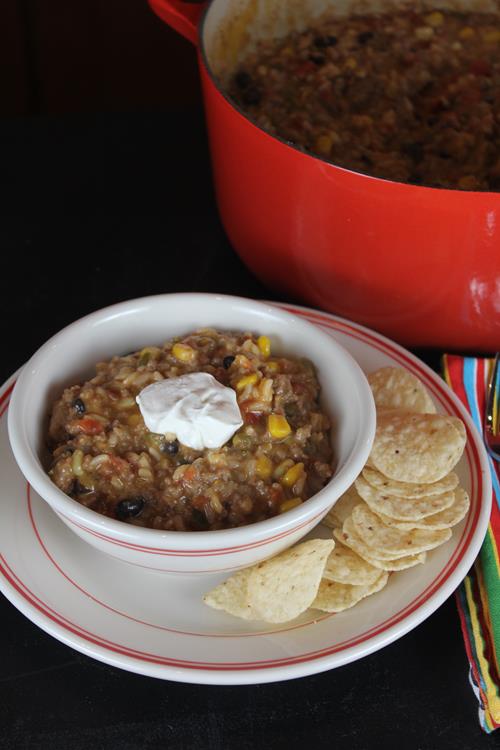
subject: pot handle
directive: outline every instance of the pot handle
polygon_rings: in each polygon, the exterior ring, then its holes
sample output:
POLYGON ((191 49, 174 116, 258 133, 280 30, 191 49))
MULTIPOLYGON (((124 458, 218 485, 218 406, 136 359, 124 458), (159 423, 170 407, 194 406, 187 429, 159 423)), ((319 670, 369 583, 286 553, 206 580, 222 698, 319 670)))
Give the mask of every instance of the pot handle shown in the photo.
POLYGON ((198 21, 207 3, 206 0, 189 0, 187 3, 180 0, 149 0, 150 7, 162 20, 194 44, 197 45, 198 39, 198 21))

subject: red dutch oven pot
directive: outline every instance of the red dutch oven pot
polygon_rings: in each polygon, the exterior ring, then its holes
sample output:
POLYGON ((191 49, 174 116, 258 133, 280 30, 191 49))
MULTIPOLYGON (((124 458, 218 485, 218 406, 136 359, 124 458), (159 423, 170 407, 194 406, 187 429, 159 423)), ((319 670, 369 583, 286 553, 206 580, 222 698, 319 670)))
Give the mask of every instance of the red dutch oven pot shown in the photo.
MULTIPOLYGON (((162 19, 197 45, 218 205, 227 236, 247 266, 265 283, 306 302, 370 326, 408 346, 431 346, 450 349, 489 351, 500 349, 500 194, 437 189, 392 182, 353 172, 306 153, 259 128, 227 97, 209 62, 214 36, 237 4, 239 31, 249 14, 240 13, 245 0, 216 0, 204 5, 168 0, 149 0, 151 7, 162 19)), ((256 6, 254 0, 246 0, 247 7, 256 6)))

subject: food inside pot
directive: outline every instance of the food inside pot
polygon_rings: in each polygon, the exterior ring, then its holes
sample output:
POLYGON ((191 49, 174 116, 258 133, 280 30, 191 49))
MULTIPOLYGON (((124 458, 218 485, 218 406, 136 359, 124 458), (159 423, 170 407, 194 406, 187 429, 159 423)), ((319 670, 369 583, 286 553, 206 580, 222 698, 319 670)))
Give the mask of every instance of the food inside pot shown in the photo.
POLYGON ((326 16, 305 31, 293 33, 279 40, 261 40, 253 51, 244 58, 230 81, 229 92, 246 113, 264 129, 307 151, 349 169, 386 179, 434 187, 468 190, 500 190, 500 16, 493 13, 406 9, 383 14, 357 15, 340 18, 326 16))
POLYGON ((332 477, 332 452, 330 438, 330 421, 319 404, 320 389, 314 366, 306 359, 272 353, 270 338, 243 332, 218 331, 206 328, 166 342, 163 346, 148 346, 137 352, 98 363, 93 379, 67 388, 53 406, 48 437, 53 459, 49 474, 58 487, 83 505, 109 517, 140 526, 169 530, 196 531, 223 529, 257 522, 295 508, 321 489, 332 477), (169 432, 167 411, 156 424, 167 425, 163 432, 148 430, 148 420, 159 416, 155 410, 163 396, 156 394, 146 411, 144 394, 168 379, 179 383, 177 404, 170 405, 171 429, 184 422, 187 443, 169 432), (220 390, 228 389, 238 411, 238 421, 230 436, 219 439, 223 420, 220 390), (181 392, 186 379, 198 383, 197 401, 190 398, 194 394, 181 392), (216 387, 203 391, 201 373, 207 373, 216 387), (215 409, 205 410, 208 397, 215 399, 215 409), (209 442, 193 448, 200 436, 209 442), (208 448, 215 435, 217 446, 208 448), (182 409, 176 407, 185 395, 182 409))

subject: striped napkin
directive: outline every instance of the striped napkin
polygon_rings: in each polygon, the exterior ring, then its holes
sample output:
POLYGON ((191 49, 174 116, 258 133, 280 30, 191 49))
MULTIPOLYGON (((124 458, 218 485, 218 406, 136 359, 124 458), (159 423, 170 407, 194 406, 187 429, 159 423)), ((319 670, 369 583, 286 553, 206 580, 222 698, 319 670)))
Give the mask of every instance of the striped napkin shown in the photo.
MULTIPOLYGON (((500 477, 499 464, 490 459, 493 488, 492 511, 488 531, 479 555, 469 573, 456 593, 456 597, 466 649, 470 665, 469 679, 479 702, 479 718, 483 729, 489 733, 500 727, 500 492, 500 477)), ((476 426, 481 433, 489 371, 493 360, 451 355, 443 355, 443 373, 446 381, 471 414, 476 426)))

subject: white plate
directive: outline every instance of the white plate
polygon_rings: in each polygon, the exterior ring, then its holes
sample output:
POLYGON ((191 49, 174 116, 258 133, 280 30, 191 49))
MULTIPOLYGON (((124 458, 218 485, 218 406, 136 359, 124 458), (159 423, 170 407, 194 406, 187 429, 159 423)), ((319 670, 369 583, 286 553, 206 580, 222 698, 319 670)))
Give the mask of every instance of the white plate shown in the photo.
POLYGON ((289 625, 275 627, 240 620, 207 608, 201 601, 202 594, 221 580, 221 576, 178 578, 138 568, 103 555, 75 536, 27 485, 12 456, 7 436, 6 413, 15 375, 0 390, 0 588, 8 599, 35 624, 75 649, 114 666, 155 677, 186 682, 216 684, 247 684, 289 679, 327 670, 360 658, 397 639, 428 617, 458 586, 475 559, 487 529, 491 500, 491 480, 483 444, 465 410, 440 378, 416 357, 377 333, 330 315, 288 305, 284 307, 317 324, 345 346, 367 372, 385 365, 404 366, 419 376, 432 393, 439 411, 460 416, 468 426, 468 445, 458 468, 462 483, 471 495, 471 509, 466 519, 455 528, 451 541, 430 553, 426 564, 392 575, 386 588, 351 609, 336 615, 322 615, 311 610, 289 625))

